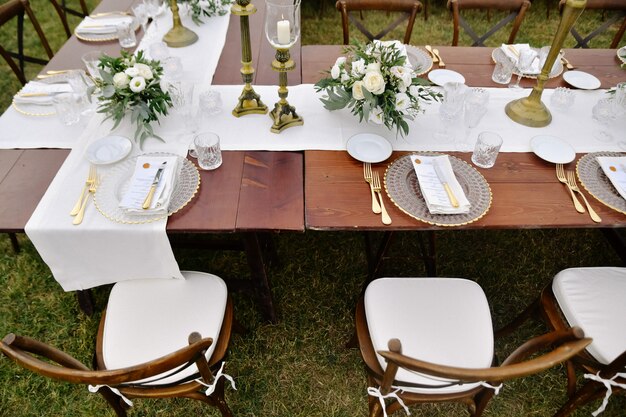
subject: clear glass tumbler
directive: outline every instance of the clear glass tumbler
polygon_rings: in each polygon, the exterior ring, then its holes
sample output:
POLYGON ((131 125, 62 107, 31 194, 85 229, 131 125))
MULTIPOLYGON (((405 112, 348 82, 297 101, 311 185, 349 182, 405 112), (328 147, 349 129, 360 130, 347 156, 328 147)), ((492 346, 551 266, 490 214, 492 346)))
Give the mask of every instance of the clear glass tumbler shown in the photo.
POLYGON ((212 170, 218 168, 222 163, 222 157, 220 145, 220 138, 216 133, 210 132, 202 132, 197 134, 194 140, 194 145, 197 156, 198 165, 205 170, 212 170))
POLYGON ((478 137, 471 159, 474 164, 482 168, 490 168, 494 166, 501 146, 503 142, 502 138, 497 133, 491 132, 481 132, 478 137))

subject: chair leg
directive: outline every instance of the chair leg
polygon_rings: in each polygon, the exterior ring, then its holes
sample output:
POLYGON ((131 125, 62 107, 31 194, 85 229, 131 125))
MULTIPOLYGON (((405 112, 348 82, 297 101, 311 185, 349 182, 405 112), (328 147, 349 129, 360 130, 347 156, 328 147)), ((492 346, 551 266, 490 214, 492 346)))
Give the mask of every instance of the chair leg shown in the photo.
POLYGON ((105 399, 107 402, 115 412, 118 417, 127 417, 126 408, 125 410, 125 405, 119 396, 112 392, 109 388, 105 386, 106 387, 101 387, 98 391, 105 399))
POLYGON ((90 289, 82 290, 76 291, 77 300, 81 311, 88 316, 92 316, 94 312, 94 304, 92 294, 90 289))
POLYGON ((594 381, 588 381, 561 407, 553 417, 566 417, 573 413, 577 409, 588 403, 594 399, 604 395, 604 389, 601 389, 599 384, 594 381))
POLYGON ((540 302, 538 298, 509 323, 502 328, 495 331, 495 337, 498 338, 504 337, 511 333, 519 327, 531 317, 536 315, 539 310, 540 302))

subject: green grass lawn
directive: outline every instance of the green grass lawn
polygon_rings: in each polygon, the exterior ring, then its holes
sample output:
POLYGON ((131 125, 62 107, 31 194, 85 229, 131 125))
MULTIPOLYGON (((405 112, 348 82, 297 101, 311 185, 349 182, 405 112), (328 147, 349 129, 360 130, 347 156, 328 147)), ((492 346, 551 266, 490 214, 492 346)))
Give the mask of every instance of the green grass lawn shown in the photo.
MULTIPOLYGON (((247 333, 233 335, 226 371, 235 377, 238 391, 227 391, 227 398, 235 416, 342 417, 367 416, 365 373, 357 350, 343 347, 353 332, 353 310, 367 274, 362 234, 355 232, 278 233, 274 237, 282 263, 271 267, 269 271, 281 320, 275 325, 263 324, 252 299, 235 293, 235 315, 248 329, 247 333)), ((597 230, 568 230, 470 231, 442 231, 437 233, 437 259, 440 276, 465 277, 476 280, 487 292, 496 328, 504 324, 536 297, 557 271, 568 267, 619 265, 619 260, 597 230)), ((7 235, 0 235, 0 337, 10 332, 31 336, 63 349, 87 364, 91 363, 97 326, 111 287, 99 287, 94 290, 98 312, 92 317, 85 317, 78 309, 73 294, 63 292, 28 240, 20 235, 22 252, 13 255, 7 235)), ((86 387, 55 382, 21 369, 4 357, 0 357, 0 416, 22 417, 39 416, 113 416, 101 397, 89 393, 86 387)), ((565 375, 561 366, 541 375, 507 383, 501 394, 492 401, 485 415, 502 417, 551 416, 565 400, 565 375)), ((207 271, 223 276, 246 276, 248 270, 245 258, 238 253, 181 251, 176 253, 182 269, 207 271)), ((328 1, 324 15, 319 16, 320 2, 305 0, 303 11, 303 43, 341 43, 340 17, 328 1)), ((217 411, 192 400, 137 400, 130 414, 134 416, 160 416, 219 415, 217 411)), ((417 233, 400 233, 392 252, 404 256, 387 265, 383 273, 389 276, 425 276, 425 270, 420 260, 406 256, 418 253, 417 233)), ((439 2, 431 2, 431 17, 425 24, 419 16, 412 43, 449 44, 451 39, 449 17, 439 2)), ((546 21, 545 2, 535 1, 518 39, 537 45, 548 43, 558 21, 554 9, 550 20, 546 21)), ((64 36, 46 0, 32 0, 55 50, 64 42, 64 36)), ((427 405, 411 407, 413 416, 446 417, 467 415, 462 405, 427 405)), ((497 352, 500 359, 527 337, 546 330, 540 323, 530 323, 514 336, 497 343, 497 352)), ((19 88, 10 72, 1 66, 2 106, 7 106, 13 93, 19 88)), ((624 417, 626 404, 625 396, 613 396, 603 417, 624 417)), ((599 405, 599 400, 574 415, 587 417, 599 405)), ((30 74, 35 75, 40 68, 32 66, 30 74)), ((487 17, 478 13, 477 20, 487 17)))

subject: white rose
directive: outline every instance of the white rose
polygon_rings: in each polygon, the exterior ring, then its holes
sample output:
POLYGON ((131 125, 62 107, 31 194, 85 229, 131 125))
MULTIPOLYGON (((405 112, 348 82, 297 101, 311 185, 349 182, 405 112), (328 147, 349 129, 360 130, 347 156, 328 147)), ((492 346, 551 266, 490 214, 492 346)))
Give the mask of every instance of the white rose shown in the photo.
POLYGON ((346 61, 346 57, 338 57, 336 60, 335 65, 338 66, 342 66, 346 61))
POLYGON ((367 72, 363 79, 363 87, 370 92, 376 95, 382 94, 385 90, 385 80, 379 72, 367 72))
POLYGON ((381 71, 381 64, 378 62, 374 62, 369 64, 368 64, 366 68, 366 72, 376 72, 380 73, 381 71))
POLYGON ((130 88, 132 92, 138 93, 144 90, 146 86, 146 82, 144 78, 140 76, 135 76, 137 77, 132 78, 130 82, 130 88))
POLYGON ((139 71, 135 66, 128 68, 124 71, 129 77, 136 77, 140 75, 139 72, 139 71))
POLYGON ((138 64, 135 64, 135 68, 137 68, 139 73, 138 75, 142 76, 144 79, 149 80, 153 78, 153 74, 151 69, 148 65, 140 63, 136 63, 138 64))
POLYGON ((402 93, 397 93, 395 97, 395 109, 400 112, 404 112, 406 110, 410 107, 411 103, 409 96, 405 93, 400 92, 402 93))
POLYGON ((116 73, 113 77, 113 83, 116 88, 123 88, 125 87, 129 84, 130 80, 129 76, 123 72, 118 72, 120 73, 116 73))
POLYGON ((359 59, 359 60, 352 62, 352 68, 351 72, 353 76, 357 77, 366 73, 365 61, 363 59, 359 59))
POLYGON ((352 90, 352 94, 353 98, 357 100, 361 100, 365 98, 362 90, 363 86, 363 82, 361 81, 356 81, 353 85, 352 90))
POLYGON ((374 108, 369 114, 369 121, 370 121, 376 124, 383 124, 383 112, 381 108, 379 107, 374 108))

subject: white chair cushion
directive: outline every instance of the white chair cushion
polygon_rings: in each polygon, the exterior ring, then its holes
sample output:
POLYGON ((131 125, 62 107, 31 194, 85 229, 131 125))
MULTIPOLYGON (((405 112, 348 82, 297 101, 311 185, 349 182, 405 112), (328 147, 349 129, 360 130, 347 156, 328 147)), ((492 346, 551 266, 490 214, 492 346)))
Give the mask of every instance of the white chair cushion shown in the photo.
MULTIPOLYGON (((212 354, 221 329, 227 301, 227 289, 223 280, 215 275, 198 272, 181 271, 185 279, 158 279, 132 280, 116 283, 109 296, 103 333, 103 358, 107 369, 117 369, 137 365, 164 356, 188 345, 188 336, 193 332, 199 332, 203 338, 212 337, 214 342, 206 353, 208 359, 212 354)), ((154 384, 161 384, 175 382, 197 372, 197 368, 194 364, 175 376, 170 376, 154 384)))
POLYGON ((594 340, 586 349, 601 364, 608 364, 626 350, 626 268, 608 267, 596 267, 594 268, 574 268, 561 271, 553 278, 552 288, 558 303, 569 325, 581 327, 587 336, 594 340))
MULTIPOLYGON (((375 350, 388 350, 388 341, 394 337, 402 342, 402 353, 413 358, 444 365, 469 368, 487 368, 491 366, 494 352, 493 332, 490 312, 486 296, 479 285, 470 280, 453 278, 381 278, 370 283, 365 292, 364 304, 370 334, 375 350)), ((468 391, 479 384, 474 383, 440 388, 401 387, 406 391, 431 394, 468 391)), ((445 384, 440 379, 436 380, 399 368, 396 379, 402 381, 436 386, 445 384)), ((385 369, 387 362, 378 354, 379 364, 385 369)))

